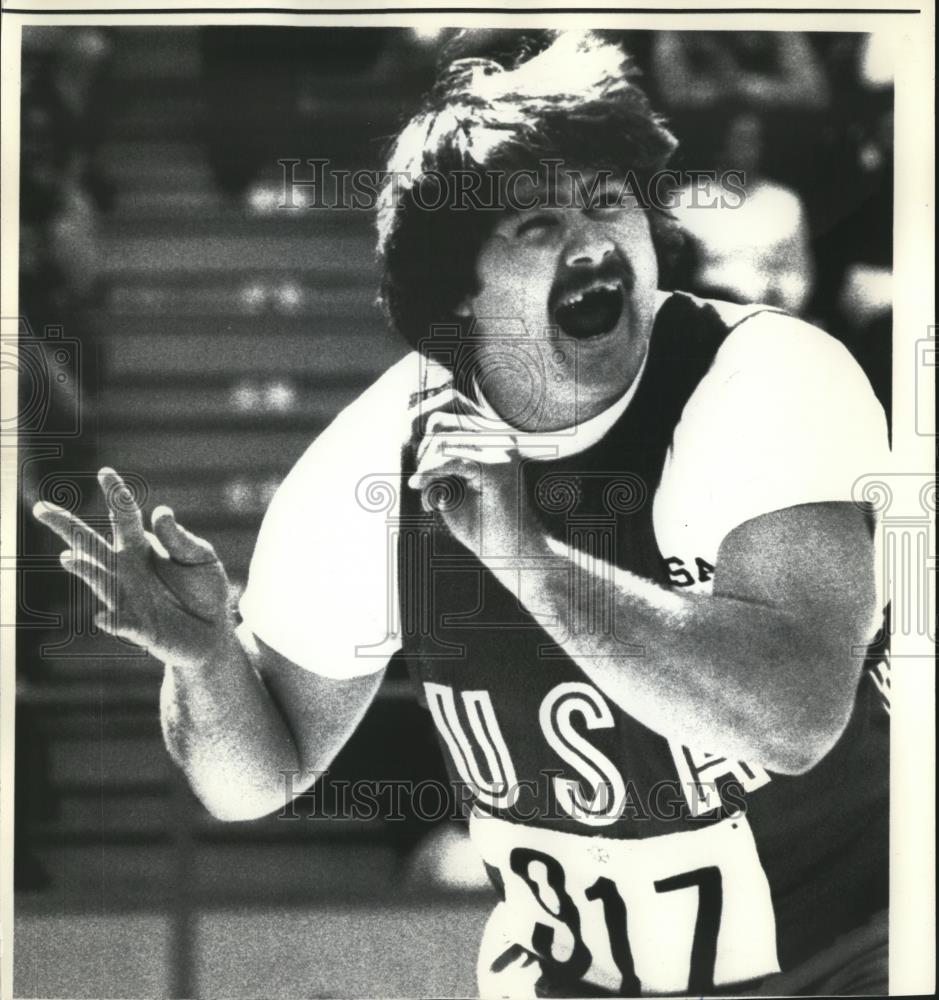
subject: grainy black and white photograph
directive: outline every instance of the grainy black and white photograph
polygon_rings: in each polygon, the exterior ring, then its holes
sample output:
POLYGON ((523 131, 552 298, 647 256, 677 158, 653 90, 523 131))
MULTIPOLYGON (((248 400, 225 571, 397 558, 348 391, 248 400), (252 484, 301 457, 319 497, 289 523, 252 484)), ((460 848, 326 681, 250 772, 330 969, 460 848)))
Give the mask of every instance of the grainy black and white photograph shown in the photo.
POLYGON ((3 998, 855 996, 934 990, 933 660, 935 619, 932 6, 653 8, 289 6, 4 5, 3 524, 3 998))

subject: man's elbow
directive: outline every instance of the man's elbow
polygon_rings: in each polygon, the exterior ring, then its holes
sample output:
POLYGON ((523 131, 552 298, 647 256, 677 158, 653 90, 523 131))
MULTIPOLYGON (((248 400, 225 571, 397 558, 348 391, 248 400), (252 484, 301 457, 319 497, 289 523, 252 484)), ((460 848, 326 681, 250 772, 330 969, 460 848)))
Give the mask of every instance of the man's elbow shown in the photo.
POLYGON ((768 771, 787 776, 800 776, 814 769, 836 744, 838 737, 829 740, 811 739, 802 736, 796 741, 784 746, 777 745, 767 750, 764 756, 764 765, 768 771))
POLYGON ((213 818, 222 822, 249 822, 290 809, 290 803, 283 800, 274 801, 269 798, 242 796, 236 800, 196 793, 205 808, 213 818))
POLYGON ((325 772, 325 770, 307 770, 302 772, 298 769, 287 768, 279 771, 279 780, 272 784, 245 785, 241 783, 223 780, 199 781, 195 775, 189 775, 190 784, 194 792, 208 812, 216 819, 223 822, 244 822, 257 820, 272 815, 288 819, 299 818, 296 802, 297 797, 308 791, 325 772))
POLYGON ((792 717, 781 721, 775 732, 765 734, 762 761, 764 768, 780 775, 800 776, 812 770, 832 751, 843 735, 850 718, 851 706, 839 706, 839 711, 826 713, 823 717, 808 717, 802 714, 796 714, 797 722, 793 723, 792 717))

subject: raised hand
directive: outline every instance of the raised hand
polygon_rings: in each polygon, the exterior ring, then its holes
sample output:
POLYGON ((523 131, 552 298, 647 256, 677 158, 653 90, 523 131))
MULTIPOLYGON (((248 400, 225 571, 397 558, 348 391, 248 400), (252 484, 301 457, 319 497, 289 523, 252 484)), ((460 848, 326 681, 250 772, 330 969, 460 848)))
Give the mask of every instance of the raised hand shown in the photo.
POLYGON ((464 396, 453 393, 457 412, 439 411, 429 417, 417 454, 417 467, 409 482, 410 488, 421 490, 424 509, 438 509, 453 536, 485 562, 487 557, 503 559, 518 554, 520 519, 526 512, 521 501, 519 456, 514 438, 500 429, 494 430, 478 418, 472 404, 464 396))
POLYGON ((32 510, 38 521, 53 530, 69 547, 60 557, 63 567, 88 585, 105 607, 96 617, 96 624, 105 631, 144 647, 164 663, 194 664, 206 661, 230 635, 234 626, 227 575, 211 544, 197 537, 178 524, 170 507, 158 506, 151 516, 152 533, 145 530, 141 512, 131 492, 115 470, 103 467, 97 476, 108 507, 114 538, 109 542, 70 512, 50 503, 38 502, 32 510))

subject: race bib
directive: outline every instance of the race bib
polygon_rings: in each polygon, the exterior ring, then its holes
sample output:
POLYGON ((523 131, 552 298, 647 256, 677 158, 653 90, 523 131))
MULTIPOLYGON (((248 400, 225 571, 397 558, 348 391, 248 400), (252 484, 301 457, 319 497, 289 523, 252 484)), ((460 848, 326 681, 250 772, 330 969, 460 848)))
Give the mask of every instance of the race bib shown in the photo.
POLYGON ((470 824, 471 837, 487 864, 499 871, 506 893, 488 926, 480 956, 480 993, 484 996, 517 995, 499 975, 533 984, 541 973, 564 982, 583 981, 623 995, 670 992, 702 995, 721 987, 778 972, 775 920, 769 887, 747 819, 741 814, 695 830, 637 840, 621 840, 545 830, 474 814, 470 824))

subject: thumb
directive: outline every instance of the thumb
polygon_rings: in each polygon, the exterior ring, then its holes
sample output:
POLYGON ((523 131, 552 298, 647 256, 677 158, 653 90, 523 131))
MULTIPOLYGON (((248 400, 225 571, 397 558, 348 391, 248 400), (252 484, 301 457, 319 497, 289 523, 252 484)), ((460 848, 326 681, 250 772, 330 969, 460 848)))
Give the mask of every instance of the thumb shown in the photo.
POLYGON ((194 535, 177 523, 173 510, 166 506, 160 506, 154 509, 151 520, 153 532, 165 548, 171 559, 178 563, 189 565, 207 564, 217 560, 216 553, 209 542, 194 535))

